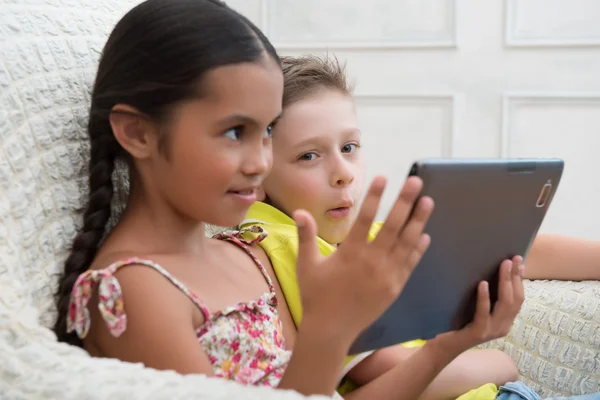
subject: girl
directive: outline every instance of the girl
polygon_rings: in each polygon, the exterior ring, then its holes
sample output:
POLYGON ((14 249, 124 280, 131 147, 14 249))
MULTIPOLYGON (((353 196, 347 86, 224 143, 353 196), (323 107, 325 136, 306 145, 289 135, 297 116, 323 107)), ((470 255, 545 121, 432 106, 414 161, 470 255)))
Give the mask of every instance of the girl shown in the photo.
MULTIPOLYGON (((266 251, 278 277, 296 323, 303 319, 295 277, 295 229, 293 221, 289 216, 295 209, 307 209, 317 221, 319 247, 323 255, 333 254, 336 245, 345 240, 357 211, 356 206, 362 195, 362 181, 364 166, 360 150, 361 139, 351 93, 343 68, 332 58, 306 57, 283 57, 284 83, 284 112, 274 131, 274 168, 265 181, 263 187, 267 202, 254 204, 242 226, 265 226, 271 235, 259 244, 266 251)), ((530 254, 526 276, 532 278, 572 279, 599 278, 600 254, 600 243, 540 234, 530 254), (562 271, 569 257, 572 264, 574 257, 581 269, 562 271)), ((499 386, 518 377, 516 367, 510 358, 502 352, 486 350, 469 350, 455 360, 433 381, 424 394, 424 398, 455 398, 488 382, 499 386)), ((353 382, 364 385, 411 355, 422 342, 416 341, 399 346, 356 357, 348 361, 345 369, 353 382)), ((496 389, 487 385, 470 394, 478 398, 494 398, 496 389)), ((374 224, 370 233, 371 238, 375 237, 381 225, 374 224)), ((347 391, 348 384, 341 391, 347 391)))
MULTIPOLYGON (((205 237, 205 223, 228 226, 241 223, 271 167, 271 129, 281 112, 283 81, 278 55, 263 34, 245 18, 215 0, 149 0, 132 9, 114 28, 103 51, 93 91, 88 129, 91 143, 89 203, 85 212, 82 231, 77 236, 61 277, 57 300, 59 314, 55 329, 59 340, 84 347, 91 355, 144 363, 148 367, 174 370, 183 374, 199 373, 234 380, 240 383, 296 390, 304 394, 334 394, 347 350, 360 331, 375 320, 400 293, 405 282, 430 241, 422 231, 434 205, 430 197, 418 200, 414 215, 408 216, 423 183, 417 179, 408 179, 381 231, 386 233, 370 243, 366 238, 386 183, 381 177, 374 180, 346 242, 351 244, 326 260, 317 257, 315 222, 306 211, 293 214, 299 230, 298 283, 301 287, 304 318, 296 330, 272 267, 264 255, 252 253, 268 234, 260 228, 251 229, 258 236, 252 240, 244 231, 209 239, 205 237), (127 207, 114 229, 105 236, 113 190, 111 178, 117 158, 128 160, 131 182, 127 207)), ((501 265, 501 302, 491 314, 486 282, 480 284, 476 319, 467 328, 432 339, 415 354, 411 369, 419 371, 418 377, 408 380, 406 367, 395 368, 355 393, 352 398, 417 398, 441 369, 467 348, 506 334, 519 309, 523 296, 518 257, 501 265)))

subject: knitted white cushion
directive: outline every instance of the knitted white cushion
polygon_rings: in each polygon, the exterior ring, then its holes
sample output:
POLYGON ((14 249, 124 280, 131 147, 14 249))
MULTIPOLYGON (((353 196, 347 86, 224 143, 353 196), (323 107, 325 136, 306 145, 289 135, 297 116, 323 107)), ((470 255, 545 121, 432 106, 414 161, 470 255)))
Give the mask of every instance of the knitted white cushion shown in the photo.
MULTIPOLYGON (((40 313, 42 325, 50 326, 55 317, 52 296, 56 282, 55 276, 61 269, 75 234, 81 223, 81 216, 87 195, 88 143, 86 129, 90 95, 100 53, 110 31, 119 18, 139 0, 82 1, 76 0, 0 0, 0 146, 0 261, 0 275, 8 273, 26 283, 27 294, 40 313)), ((114 203, 121 204, 125 180, 120 176, 114 203)))
POLYGON ((593 393, 600 392, 600 282, 525 281, 526 300, 519 315, 509 335, 503 339, 488 343, 480 347, 501 349, 510 355, 517 363, 522 380, 543 396, 562 396, 593 393))

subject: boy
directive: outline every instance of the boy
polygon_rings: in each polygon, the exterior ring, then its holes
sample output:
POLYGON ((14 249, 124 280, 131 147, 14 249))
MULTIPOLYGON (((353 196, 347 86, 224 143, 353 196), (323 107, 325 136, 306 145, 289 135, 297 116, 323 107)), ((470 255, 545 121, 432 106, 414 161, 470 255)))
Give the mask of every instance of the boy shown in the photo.
MULTIPOLYGON (((364 162, 360 151, 361 135, 357 121, 351 89, 347 82, 344 70, 335 60, 308 56, 296 58, 284 57, 282 61, 284 76, 283 116, 274 129, 273 142, 273 168, 263 187, 264 202, 253 205, 243 225, 263 224, 270 235, 260 245, 268 255, 279 280, 296 324, 300 322, 302 315, 295 275, 295 264, 297 253, 297 235, 294 221, 289 217, 295 209, 305 209, 313 215, 317 224, 319 249, 324 256, 332 253, 345 238, 352 225, 363 190, 364 162)), ((425 391, 422 398, 455 398, 472 390, 465 398, 494 399, 496 392, 496 386, 518 379, 518 373, 512 360, 502 352, 490 350, 471 350, 464 353, 445 368, 425 391)), ((535 242, 528 259, 526 278, 580 280, 599 277, 595 266, 600 264, 600 244, 555 236, 540 235, 535 242), (561 267, 568 263, 582 266, 578 271, 563 271, 561 267)), ((404 362, 422 341, 414 341, 400 346, 395 346, 348 359, 345 370, 347 378, 354 384, 362 385, 381 375, 400 362, 404 362)), ((371 233, 372 239, 377 233, 380 225, 374 224, 371 233)), ((339 390, 344 393, 350 390, 348 383, 339 390)))

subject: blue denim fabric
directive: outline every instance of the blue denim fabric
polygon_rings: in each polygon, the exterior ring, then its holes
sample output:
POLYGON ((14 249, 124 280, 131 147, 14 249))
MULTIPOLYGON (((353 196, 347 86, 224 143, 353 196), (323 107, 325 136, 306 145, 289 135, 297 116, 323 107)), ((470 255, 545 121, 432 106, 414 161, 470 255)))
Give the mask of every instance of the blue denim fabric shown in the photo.
POLYGON ((502 386, 500 386, 495 400, 543 400, 540 396, 530 388, 522 382, 516 381, 518 382, 510 382, 502 386))
MULTIPOLYGON (((522 382, 511 382, 498 388, 499 390, 495 400, 542 400, 540 396, 530 388, 522 382)), ((600 400, 600 393, 592 393, 594 394, 579 395, 575 396, 559 397, 546 398, 545 400, 600 400)))

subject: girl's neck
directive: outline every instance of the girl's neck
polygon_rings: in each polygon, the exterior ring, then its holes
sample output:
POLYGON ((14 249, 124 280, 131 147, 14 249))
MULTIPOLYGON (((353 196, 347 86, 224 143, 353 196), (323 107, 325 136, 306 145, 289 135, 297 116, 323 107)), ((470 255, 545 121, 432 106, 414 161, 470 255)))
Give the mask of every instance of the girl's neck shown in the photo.
POLYGON ((127 206, 121 218, 120 224, 134 226, 139 235, 140 242, 147 243, 156 253, 180 253, 197 254, 202 253, 206 243, 205 222, 194 220, 176 210, 160 196, 153 195, 132 184, 127 206))

